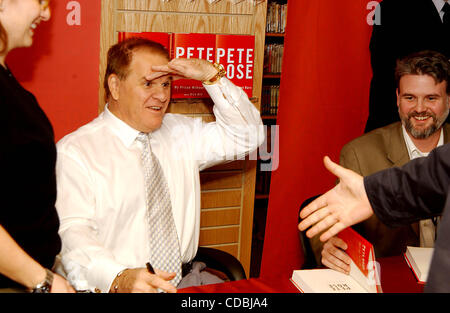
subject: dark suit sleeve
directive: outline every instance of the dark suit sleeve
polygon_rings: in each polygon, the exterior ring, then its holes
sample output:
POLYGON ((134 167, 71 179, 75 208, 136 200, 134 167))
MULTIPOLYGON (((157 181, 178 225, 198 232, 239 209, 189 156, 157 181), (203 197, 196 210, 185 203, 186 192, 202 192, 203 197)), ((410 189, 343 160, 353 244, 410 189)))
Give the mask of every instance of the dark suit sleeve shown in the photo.
POLYGON ((397 9, 396 1, 385 1, 381 1, 379 12, 381 13, 380 24, 374 24, 370 44, 371 65, 373 76, 370 85, 369 110, 369 115, 365 130, 366 133, 377 128, 382 127, 399 120, 396 103, 396 97, 395 90, 396 86, 394 72, 396 62, 399 52, 398 43, 398 39, 396 35, 397 29, 397 21, 399 17, 397 9))
POLYGON ((399 168, 393 168, 382 171, 364 178, 364 185, 370 202, 376 216, 384 223, 390 226, 398 226, 402 225, 441 214, 445 204, 450 181, 450 144, 447 144, 432 151, 428 157, 416 159, 399 168))

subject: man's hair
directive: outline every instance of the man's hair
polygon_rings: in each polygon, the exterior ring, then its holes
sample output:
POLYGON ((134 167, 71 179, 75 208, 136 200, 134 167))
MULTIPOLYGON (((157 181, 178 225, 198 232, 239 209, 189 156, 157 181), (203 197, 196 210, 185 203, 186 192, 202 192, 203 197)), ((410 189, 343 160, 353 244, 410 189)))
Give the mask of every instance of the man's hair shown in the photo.
POLYGON ((429 75, 435 80, 436 84, 446 81, 447 83, 446 90, 447 94, 450 94, 450 83, 449 79, 450 75, 450 62, 443 54, 433 51, 427 50, 409 55, 397 61, 395 72, 395 79, 398 87, 401 78, 406 75, 429 75))
POLYGON ((111 74, 116 74, 121 80, 126 78, 129 73, 129 66, 132 60, 133 54, 136 51, 140 49, 146 49, 153 53, 158 54, 170 60, 170 56, 168 51, 162 44, 140 37, 131 37, 112 46, 109 48, 107 56, 107 66, 104 78, 105 99, 107 102, 110 95, 108 83, 108 79, 111 74))

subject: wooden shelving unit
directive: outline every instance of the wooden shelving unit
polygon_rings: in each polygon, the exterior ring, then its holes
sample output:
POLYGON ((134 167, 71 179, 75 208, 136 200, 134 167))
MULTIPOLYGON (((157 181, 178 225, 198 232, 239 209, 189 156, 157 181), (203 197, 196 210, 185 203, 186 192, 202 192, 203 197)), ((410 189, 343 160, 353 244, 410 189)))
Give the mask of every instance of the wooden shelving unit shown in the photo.
POLYGON ((263 115, 261 116, 262 120, 272 120, 277 118, 277 115, 263 115))
POLYGON ((269 194, 256 194, 255 197, 255 199, 267 199, 269 198, 269 194))
MULTIPOLYGON (((260 167, 262 160, 258 160, 257 164, 255 200, 253 231, 252 253, 251 268, 251 276, 255 277, 259 276, 260 263, 262 254, 262 250, 264 239, 265 226, 267 210, 269 199, 270 182, 271 172, 261 172, 260 167)), ((263 123, 269 127, 276 124, 277 120, 277 111, 264 109, 265 101, 267 101, 267 94, 264 95, 265 86, 276 86, 280 84, 281 73, 272 73, 266 70, 269 67, 265 63, 262 78, 261 111, 261 116, 263 123)), ((265 45, 272 44, 284 44, 285 32, 269 32, 266 27, 265 40, 265 45)), ((287 5, 288 0, 268 0, 268 11, 271 3, 277 3, 281 5, 287 5)), ((269 23, 269 11, 266 20, 266 25, 269 23)), ((265 62, 268 62, 268 56, 264 55, 265 62)), ((273 96, 269 96, 269 100, 273 100, 273 96)))
POLYGON ((275 73, 265 73, 264 75, 263 73, 263 78, 275 78, 279 79, 281 76, 281 74, 275 73))
POLYGON ((285 33, 276 33, 266 32, 266 37, 284 37, 285 35, 285 33))

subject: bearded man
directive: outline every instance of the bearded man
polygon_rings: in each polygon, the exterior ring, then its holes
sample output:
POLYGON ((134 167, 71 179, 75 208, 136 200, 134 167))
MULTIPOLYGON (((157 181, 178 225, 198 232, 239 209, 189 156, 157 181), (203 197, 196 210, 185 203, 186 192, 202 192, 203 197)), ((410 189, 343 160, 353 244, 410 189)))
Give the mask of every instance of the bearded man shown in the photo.
MULTIPOLYGON (((397 85, 397 105, 401 122, 397 122, 370 132, 347 143, 341 151, 340 160, 341 166, 352 170, 363 176, 367 176, 384 169, 401 166, 413 159, 426 156, 435 148, 449 142, 450 129, 449 125, 444 123, 449 113, 450 86, 449 81, 450 64, 448 59, 442 54, 432 51, 423 51, 408 56, 398 61, 395 72, 397 85)), ((374 245, 376 257, 399 255, 404 252, 407 246, 433 247, 435 242, 439 218, 428 219, 412 224, 394 228, 387 227, 374 215, 367 220, 353 227, 357 231, 374 245)), ((347 247, 346 243, 339 238, 333 237, 325 243, 320 242, 319 235, 312 238, 311 242, 317 262, 334 269, 344 272, 350 271, 350 257, 344 252, 347 247)))

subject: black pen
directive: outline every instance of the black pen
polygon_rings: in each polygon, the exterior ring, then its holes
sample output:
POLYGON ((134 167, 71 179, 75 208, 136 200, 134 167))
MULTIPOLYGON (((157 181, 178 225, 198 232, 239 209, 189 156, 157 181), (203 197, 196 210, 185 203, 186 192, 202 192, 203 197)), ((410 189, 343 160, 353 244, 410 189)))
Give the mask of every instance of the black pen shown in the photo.
POLYGON ((147 269, 150 274, 155 274, 154 270, 152 266, 148 261, 146 264, 147 269))

